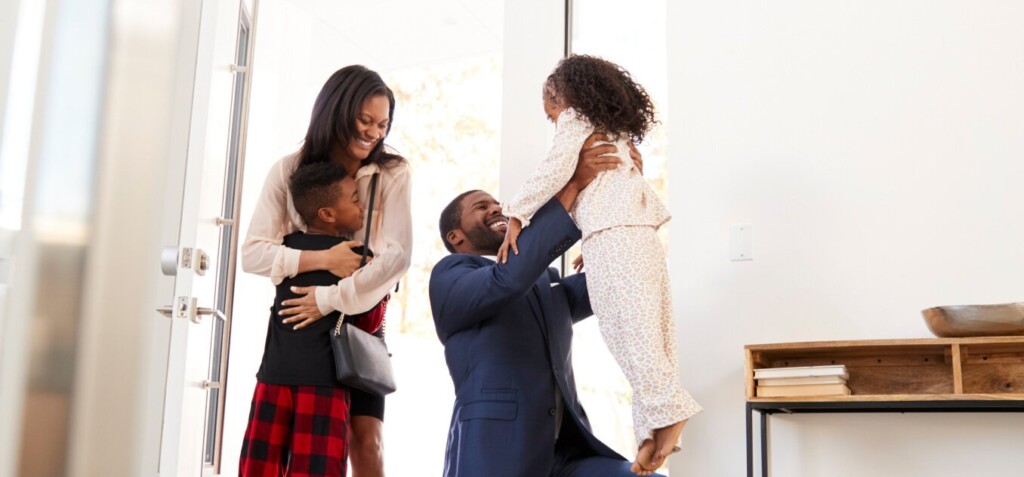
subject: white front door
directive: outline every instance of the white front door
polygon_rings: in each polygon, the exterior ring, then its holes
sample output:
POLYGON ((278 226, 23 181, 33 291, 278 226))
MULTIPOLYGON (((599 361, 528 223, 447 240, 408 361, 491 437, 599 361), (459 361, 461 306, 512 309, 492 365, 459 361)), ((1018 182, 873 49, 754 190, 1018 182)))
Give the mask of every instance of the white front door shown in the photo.
POLYGON ((160 262, 163 273, 175 276, 174 293, 158 311, 171 321, 162 427, 159 471, 162 476, 198 476, 219 474, 221 433, 228 336, 230 330, 231 302, 237 233, 235 220, 243 154, 249 56, 251 51, 252 21, 247 3, 239 0, 204 1, 192 0, 197 18, 191 19, 196 26, 194 75, 189 112, 175 121, 187 129, 186 161, 178 244, 165 250, 160 262))

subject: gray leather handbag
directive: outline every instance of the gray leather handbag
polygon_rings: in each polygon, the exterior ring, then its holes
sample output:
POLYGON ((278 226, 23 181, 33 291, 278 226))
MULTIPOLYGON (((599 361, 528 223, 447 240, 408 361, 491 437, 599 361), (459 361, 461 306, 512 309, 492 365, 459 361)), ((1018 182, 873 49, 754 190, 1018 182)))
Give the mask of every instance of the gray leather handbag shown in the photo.
MULTIPOLYGON (((380 396, 384 396, 395 391, 396 387, 391 362, 391 356, 383 339, 367 332, 346 321, 345 315, 341 313, 331 338, 332 346, 336 368, 336 377, 342 384, 380 396)), ((375 173, 372 178, 363 253, 360 267, 365 264, 368 252, 374 202, 379 174, 375 173)))

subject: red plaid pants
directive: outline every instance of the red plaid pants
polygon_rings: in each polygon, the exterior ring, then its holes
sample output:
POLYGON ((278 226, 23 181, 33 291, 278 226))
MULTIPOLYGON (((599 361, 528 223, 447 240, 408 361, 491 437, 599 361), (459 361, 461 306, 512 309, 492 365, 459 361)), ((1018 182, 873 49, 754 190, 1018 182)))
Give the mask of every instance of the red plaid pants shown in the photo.
POLYGON ((346 476, 346 461, 348 456, 349 416, 349 393, 343 388, 316 386, 292 386, 258 383, 255 390, 248 424, 244 437, 239 468, 240 477, 321 476, 346 476))

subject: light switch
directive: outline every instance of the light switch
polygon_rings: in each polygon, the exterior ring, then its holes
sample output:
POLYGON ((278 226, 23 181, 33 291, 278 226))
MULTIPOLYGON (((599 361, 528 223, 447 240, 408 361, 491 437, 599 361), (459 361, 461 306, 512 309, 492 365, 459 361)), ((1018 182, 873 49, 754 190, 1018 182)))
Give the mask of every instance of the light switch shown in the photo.
POLYGON ((748 224, 742 225, 734 225, 730 227, 730 261, 746 261, 753 260, 752 251, 752 226, 748 224))

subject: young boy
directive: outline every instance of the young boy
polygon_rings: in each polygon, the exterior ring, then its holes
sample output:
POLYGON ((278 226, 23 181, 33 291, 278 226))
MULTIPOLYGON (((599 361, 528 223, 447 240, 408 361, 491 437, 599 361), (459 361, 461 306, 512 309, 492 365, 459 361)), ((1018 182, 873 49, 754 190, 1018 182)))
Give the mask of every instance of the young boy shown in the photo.
MULTIPOLYGON (((271 313, 262 364, 258 372, 249 421, 243 443, 239 471, 240 476, 288 475, 345 476, 348 453, 351 390, 337 383, 330 338, 339 317, 337 310, 304 327, 283 323, 284 317, 278 314, 284 301, 296 297, 291 287, 329 286, 341 279, 326 271, 312 271, 295 275, 279 283, 271 313)), ((324 250, 343 242, 363 226, 364 215, 359 204, 356 184, 343 167, 330 161, 301 166, 291 176, 289 186, 295 208, 307 225, 306 232, 295 232, 284 237, 284 245, 301 250, 324 250)), ((386 297, 377 307, 358 317, 357 326, 371 333, 376 332, 382 323, 387 301, 386 297)))

